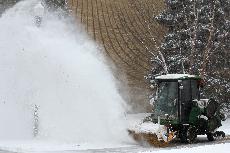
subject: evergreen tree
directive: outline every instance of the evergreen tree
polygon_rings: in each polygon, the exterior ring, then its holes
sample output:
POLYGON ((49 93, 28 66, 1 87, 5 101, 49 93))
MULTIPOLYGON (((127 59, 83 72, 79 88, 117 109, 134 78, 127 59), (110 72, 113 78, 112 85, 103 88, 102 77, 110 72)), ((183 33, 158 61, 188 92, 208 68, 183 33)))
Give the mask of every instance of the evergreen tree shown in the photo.
POLYGON ((207 98, 212 97, 220 100, 220 102, 226 103, 230 103, 230 34, 229 36, 230 28, 230 0, 165 0, 167 7, 163 12, 156 17, 158 21, 169 29, 164 41, 158 49, 158 55, 152 59, 153 67, 151 74, 149 75, 150 81, 157 74, 166 73, 187 73, 199 75, 203 77, 206 83, 205 91, 207 98), (167 68, 162 69, 163 67, 167 68))

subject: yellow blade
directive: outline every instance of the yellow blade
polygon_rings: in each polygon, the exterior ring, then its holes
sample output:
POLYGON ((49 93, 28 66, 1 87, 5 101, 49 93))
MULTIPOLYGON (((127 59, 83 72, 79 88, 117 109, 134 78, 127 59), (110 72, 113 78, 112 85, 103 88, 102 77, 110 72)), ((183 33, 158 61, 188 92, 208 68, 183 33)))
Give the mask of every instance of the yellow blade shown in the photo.
POLYGON ((168 142, 166 142, 163 140, 158 140, 158 138, 156 134, 150 133, 136 133, 135 131, 129 130, 128 131, 130 136, 133 137, 134 140, 141 144, 146 144, 146 143, 155 147, 166 147, 168 146, 168 142))

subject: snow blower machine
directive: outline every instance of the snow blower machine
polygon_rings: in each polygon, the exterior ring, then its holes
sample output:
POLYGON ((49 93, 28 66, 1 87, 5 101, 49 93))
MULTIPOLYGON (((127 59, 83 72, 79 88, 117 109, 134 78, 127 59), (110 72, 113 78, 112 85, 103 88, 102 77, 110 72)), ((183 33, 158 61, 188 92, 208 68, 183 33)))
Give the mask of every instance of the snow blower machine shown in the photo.
POLYGON ((209 141, 214 141, 218 137, 225 137, 225 132, 216 130, 221 126, 221 121, 225 120, 225 116, 220 113, 220 108, 218 103, 213 99, 201 99, 201 90, 203 87, 203 81, 201 77, 193 75, 183 74, 168 74, 155 77, 155 82, 157 87, 156 96, 152 100, 154 108, 152 113, 144 119, 142 123, 137 126, 133 129, 128 130, 129 134, 138 142, 146 142, 150 144, 155 146, 160 147, 168 146, 169 142, 173 140, 177 140, 183 143, 193 143, 196 141, 197 135, 206 135, 209 141))

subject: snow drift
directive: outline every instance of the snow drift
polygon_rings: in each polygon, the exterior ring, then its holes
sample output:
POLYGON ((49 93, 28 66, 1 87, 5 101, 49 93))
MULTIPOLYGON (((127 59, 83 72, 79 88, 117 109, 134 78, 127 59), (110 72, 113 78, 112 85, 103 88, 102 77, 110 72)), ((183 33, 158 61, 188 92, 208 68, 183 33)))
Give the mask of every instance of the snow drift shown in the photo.
POLYGON ((0 122, 0 140, 14 140, 18 139, 29 140, 33 139, 34 114, 34 105, 38 106, 38 131, 37 139, 80 143, 95 142, 99 143, 110 142, 120 142, 126 140, 126 127, 124 117, 123 101, 117 90, 114 79, 105 61, 96 44, 89 39, 81 29, 79 24, 76 29, 76 23, 71 23, 69 19, 64 19, 57 15, 49 13, 44 14, 41 26, 37 27, 34 22, 34 8, 39 1, 35 0, 27 0, 19 3, 15 6, 4 13, 0 20, 0 122))

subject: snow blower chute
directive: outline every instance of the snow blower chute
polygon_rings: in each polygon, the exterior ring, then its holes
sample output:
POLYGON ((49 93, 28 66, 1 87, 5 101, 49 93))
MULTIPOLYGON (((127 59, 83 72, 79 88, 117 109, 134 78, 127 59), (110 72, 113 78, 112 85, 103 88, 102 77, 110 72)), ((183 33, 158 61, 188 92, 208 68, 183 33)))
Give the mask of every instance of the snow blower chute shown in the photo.
POLYGON ((160 147, 167 146, 168 142, 169 142, 175 138, 178 138, 181 142, 186 143, 193 143, 196 139, 198 135, 207 135, 208 141, 213 141, 217 137, 225 137, 225 132, 215 130, 221 126, 221 120, 225 119, 224 115, 220 113, 219 104, 213 99, 201 99, 200 92, 203 86, 203 82, 201 77, 193 75, 181 74, 168 74, 155 77, 155 81, 157 86, 157 92, 155 96, 153 101, 154 111, 151 115, 144 119, 142 126, 147 124, 151 124, 152 126, 156 126, 155 130, 140 130, 130 129, 129 133, 135 140, 140 141, 145 141, 152 145, 160 147))

